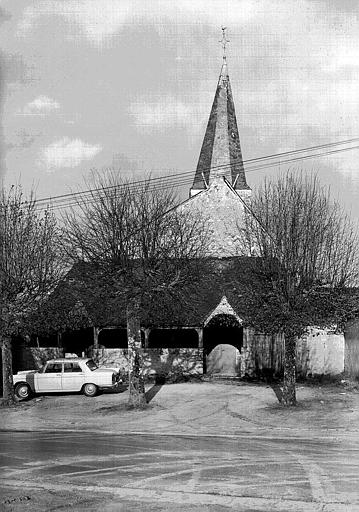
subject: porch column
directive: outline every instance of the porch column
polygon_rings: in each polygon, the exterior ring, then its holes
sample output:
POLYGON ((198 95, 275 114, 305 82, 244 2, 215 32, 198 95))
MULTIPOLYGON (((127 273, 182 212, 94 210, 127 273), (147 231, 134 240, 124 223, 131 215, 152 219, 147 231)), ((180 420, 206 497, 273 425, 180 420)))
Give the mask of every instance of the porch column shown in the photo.
POLYGON ((196 331, 198 335, 198 348, 201 349, 203 348, 203 328, 196 328, 196 331))
POLYGON ((149 337, 151 330, 150 328, 146 328, 141 330, 144 332, 144 349, 148 349, 148 343, 149 337))

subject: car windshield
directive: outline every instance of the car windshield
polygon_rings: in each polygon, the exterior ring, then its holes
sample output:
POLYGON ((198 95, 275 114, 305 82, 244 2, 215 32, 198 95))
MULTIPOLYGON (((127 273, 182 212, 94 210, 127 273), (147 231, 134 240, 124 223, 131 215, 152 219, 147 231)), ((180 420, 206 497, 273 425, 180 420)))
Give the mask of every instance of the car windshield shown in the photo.
POLYGON ((86 363, 86 364, 89 368, 92 371, 98 368, 97 364, 92 360, 88 360, 86 363))

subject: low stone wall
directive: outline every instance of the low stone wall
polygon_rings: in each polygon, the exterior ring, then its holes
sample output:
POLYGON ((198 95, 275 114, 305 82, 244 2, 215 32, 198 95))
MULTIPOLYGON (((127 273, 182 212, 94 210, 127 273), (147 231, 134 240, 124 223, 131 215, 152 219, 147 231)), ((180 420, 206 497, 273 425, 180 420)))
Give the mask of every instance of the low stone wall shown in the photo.
POLYGON ((102 348, 100 349, 88 349, 88 356, 92 358, 98 364, 102 366, 119 367, 122 373, 128 371, 128 349, 112 349, 102 348))
MULTIPOLYGON (((189 349, 185 348, 169 349, 164 348, 162 349, 148 349, 142 351, 144 371, 144 375, 149 377, 156 375, 164 378, 169 377, 175 379, 184 376, 203 374, 203 349, 189 349)), ((119 367, 122 372, 128 373, 128 350, 124 349, 105 349, 93 349, 91 356, 99 365, 114 366, 119 367)))

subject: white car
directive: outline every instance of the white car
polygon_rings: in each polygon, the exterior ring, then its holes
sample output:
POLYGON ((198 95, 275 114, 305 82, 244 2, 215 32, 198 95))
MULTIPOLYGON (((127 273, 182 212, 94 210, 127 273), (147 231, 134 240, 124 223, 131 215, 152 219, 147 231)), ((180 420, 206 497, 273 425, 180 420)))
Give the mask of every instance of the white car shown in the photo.
POLYGON ((81 391, 87 396, 92 397, 96 395, 99 389, 113 388, 122 382, 118 368, 98 367, 91 358, 63 358, 48 360, 41 370, 20 371, 13 376, 14 388, 16 396, 21 399, 28 399, 32 393, 64 392, 77 392, 81 391))

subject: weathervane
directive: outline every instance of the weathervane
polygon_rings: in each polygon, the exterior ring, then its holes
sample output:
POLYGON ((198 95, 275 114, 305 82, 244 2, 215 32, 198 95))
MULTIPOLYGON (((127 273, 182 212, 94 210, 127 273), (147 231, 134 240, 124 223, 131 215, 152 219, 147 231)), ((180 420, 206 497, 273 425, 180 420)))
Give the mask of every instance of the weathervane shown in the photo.
POLYGON ((226 34, 225 32, 227 28, 222 26, 222 38, 219 42, 221 43, 223 50, 223 59, 226 59, 226 46, 230 41, 226 38, 226 34))

